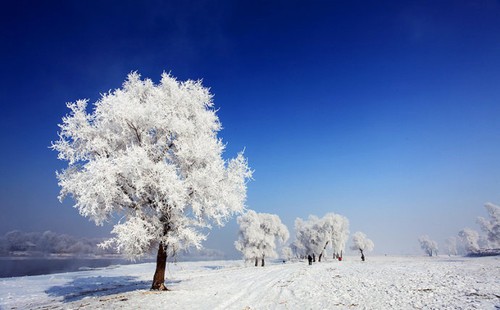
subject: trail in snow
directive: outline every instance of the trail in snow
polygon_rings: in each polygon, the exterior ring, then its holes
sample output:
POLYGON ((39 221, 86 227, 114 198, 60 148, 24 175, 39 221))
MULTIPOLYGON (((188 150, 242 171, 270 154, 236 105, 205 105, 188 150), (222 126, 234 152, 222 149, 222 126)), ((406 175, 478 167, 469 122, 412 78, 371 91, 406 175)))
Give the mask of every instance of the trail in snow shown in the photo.
POLYGON ((42 276, 0 279, 0 308, 5 309, 97 309, 155 309, 159 308, 180 309, 427 309, 500 309, 500 257, 476 258, 374 257, 363 263, 353 257, 344 262, 328 261, 308 266, 306 262, 299 262, 283 264, 270 264, 265 267, 246 267, 242 262, 230 261, 181 263, 169 266, 168 279, 169 292, 152 292, 148 290, 154 268, 153 264, 128 265, 110 269, 42 276))

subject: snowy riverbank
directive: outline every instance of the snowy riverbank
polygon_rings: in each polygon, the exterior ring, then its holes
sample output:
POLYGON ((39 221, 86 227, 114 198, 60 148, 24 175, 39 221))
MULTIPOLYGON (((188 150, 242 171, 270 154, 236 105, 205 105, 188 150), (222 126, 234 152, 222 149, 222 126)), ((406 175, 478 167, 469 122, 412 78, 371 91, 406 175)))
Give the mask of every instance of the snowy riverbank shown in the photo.
POLYGON ((152 263, 125 265, 85 271, 37 276, 8 278, 0 279, 0 309, 73 309, 77 308, 92 309, 167 309, 345 309, 493 309, 500 306, 500 256, 476 258, 450 257, 368 257, 367 262, 361 264, 358 257, 349 257, 341 262, 331 260, 309 266, 304 262, 281 264, 269 264, 265 267, 245 267, 242 261, 217 261, 170 264, 167 272, 169 292, 150 292, 149 288, 154 268, 152 263))

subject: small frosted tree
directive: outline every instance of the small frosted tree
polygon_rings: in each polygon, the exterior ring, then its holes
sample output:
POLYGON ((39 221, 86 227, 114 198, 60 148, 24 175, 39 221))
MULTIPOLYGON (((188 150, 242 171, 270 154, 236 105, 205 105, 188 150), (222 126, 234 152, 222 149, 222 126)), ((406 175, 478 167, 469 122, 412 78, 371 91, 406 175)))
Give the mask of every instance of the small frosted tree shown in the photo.
POLYGON ((472 229, 468 228, 465 228, 459 232, 458 235, 463 246, 467 254, 471 254, 479 252, 480 248, 479 243, 479 233, 476 231, 472 229))
POLYGON ((450 237, 445 240, 445 242, 447 251, 449 256, 458 254, 457 243, 457 239, 454 237, 450 237))
POLYGON ((59 198, 72 197, 80 214, 93 220, 98 226, 116 216, 119 220, 111 232, 116 236, 104 243, 103 247, 114 247, 131 258, 138 258, 157 247, 157 265, 151 289, 166 290, 164 283, 167 256, 191 246, 199 248, 206 237, 200 230, 215 224, 221 226, 231 217, 243 211, 246 198, 246 180, 252 176, 246 160, 241 153, 234 159, 224 160, 222 156, 225 146, 216 134, 222 129, 209 90, 198 81, 180 82, 168 74, 163 73, 160 83, 156 85, 149 79, 141 80, 138 73, 131 73, 121 88, 105 94, 94 104, 92 112, 87 113, 87 99, 67 104, 71 114, 64 117, 60 126, 59 139, 51 147, 58 152, 58 158, 68 162, 68 168, 56 174, 61 190, 59 198))
POLYGON ((352 243, 351 250, 359 250, 361 254, 361 258, 363 262, 365 259, 364 253, 367 252, 372 251, 374 247, 374 245, 373 241, 367 238, 366 234, 365 234, 361 232, 357 232, 353 234, 352 239, 352 243))
POLYGON ((258 260, 261 259, 261 266, 265 266, 265 258, 273 258, 277 257, 276 248, 276 240, 282 243, 286 242, 289 237, 289 233, 287 227, 283 224, 277 215, 265 213, 258 213, 252 210, 250 210, 243 215, 238 217, 237 221, 240 226, 239 233, 239 237, 235 244, 236 249, 241 252, 246 260, 255 260, 255 266, 258 266, 258 260))
POLYGON ((500 248, 500 207, 491 203, 488 203, 484 205, 487 210, 490 217, 489 219, 484 218, 480 216, 477 221, 483 231, 486 233, 487 245, 488 248, 500 248))
POLYGON ((433 254, 437 255, 438 247, 438 245, 436 241, 429 239, 431 238, 427 235, 423 235, 418 238, 421 247, 425 252, 427 254, 430 256, 433 256, 433 254))

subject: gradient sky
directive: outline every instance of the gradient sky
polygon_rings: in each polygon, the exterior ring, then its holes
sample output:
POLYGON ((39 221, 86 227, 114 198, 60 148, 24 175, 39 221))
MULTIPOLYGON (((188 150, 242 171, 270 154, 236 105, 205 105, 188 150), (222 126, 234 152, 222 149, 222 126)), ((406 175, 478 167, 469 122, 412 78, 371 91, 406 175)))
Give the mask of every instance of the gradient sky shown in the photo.
MULTIPOLYGON (((66 102, 84 98, 95 101, 101 93, 120 87, 127 74, 134 70, 158 82, 162 71, 169 71, 179 79, 203 79, 204 85, 211 88, 223 127, 221 135, 228 144, 225 156, 232 157, 244 147, 255 178, 248 186, 248 207, 257 211, 278 214, 293 233, 294 218, 333 212, 348 216, 352 232, 362 230, 375 242, 375 252, 396 254, 419 253, 418 236, 427 233, 444 248, 443 240, 467 226, 478 229, 474 218, 487 215, 482 205, 487 201, 500 204, 500 2, 492 0, 462 1, 69 1, 11 1, 2 5, 0 24, 1 41, 0 188, 0 234, 15 229, 30 231, 49 230, 81 236, 106 236, 112 227, 97 228, 73 208, 71 199, 59 204, 55 171, 66 167, 48 147, 57 138, 58 124, 67 112, 66 102)), ((236 225, 233 220, 225 229, 212 231, 206 246, 235 254, 236 225)))

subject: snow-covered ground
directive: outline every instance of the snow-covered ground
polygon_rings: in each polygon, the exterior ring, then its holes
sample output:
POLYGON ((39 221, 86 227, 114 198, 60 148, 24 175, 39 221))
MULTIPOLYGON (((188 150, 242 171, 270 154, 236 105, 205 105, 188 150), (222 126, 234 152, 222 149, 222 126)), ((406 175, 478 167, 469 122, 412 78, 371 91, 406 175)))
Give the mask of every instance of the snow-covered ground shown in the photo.
POLYGON ((211 309, 410 309, 500 309, 500 257, 465 258, 459 257, 368 257, 365 263, 360 262, 358 257, 348 257, 341 262, 331 260, 309 266, 304 262, 280 264, 269 264, 265 267, 246 266, 240 261, 217 261, 170 264, 167 271, 169 292, 153 292, 148 290, 154 270, 154 264, 125 265, 70 273, 0 279, 0 309, 211 309))

